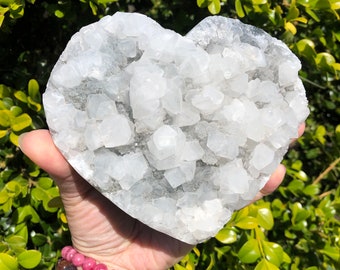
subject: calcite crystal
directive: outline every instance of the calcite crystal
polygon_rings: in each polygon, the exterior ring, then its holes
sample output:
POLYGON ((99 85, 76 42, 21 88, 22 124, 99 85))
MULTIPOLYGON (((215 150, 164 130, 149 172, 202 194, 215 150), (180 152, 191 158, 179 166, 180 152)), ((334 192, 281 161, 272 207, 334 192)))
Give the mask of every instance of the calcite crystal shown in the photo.
POLYGON ((247 205, 267 181, 282 159, 292 138, 296 138, 299 124, 303 122, 309 113, 304 88, 298 76, 300 63, 296 56, 281 42, 261 30, 232 19, 216 16, 206 18, 184 36, 163 28, 157 23, 144 15, 127 13, 117 13, 83 28, 73 36, 52 71, 44 97, 44 105, 48 124, 55 143, 74 169, 105 196, 124 211, 152 228, 185 242, 195 244, 215 235, 230 218, 233 211, 247 205))

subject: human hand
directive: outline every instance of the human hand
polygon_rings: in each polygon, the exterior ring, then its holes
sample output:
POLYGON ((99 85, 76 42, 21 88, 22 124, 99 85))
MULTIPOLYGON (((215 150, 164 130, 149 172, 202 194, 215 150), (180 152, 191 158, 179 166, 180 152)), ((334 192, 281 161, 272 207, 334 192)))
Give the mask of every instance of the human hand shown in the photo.
MULTIPOLYGON (((109 269, 120 270, 125 269, 151 270, 166 269, 172 266, 191 250, 193 246, 185 243, 152 229, 128 215, 103 196, 78 174, 72 168, 55 146, 48 130, 37 130, 25 134, 20 137, 20 148, 29 158, 49 174, 55 181, 59 189, 64 206, 72 238, 73 247, 79 252, 98 261, 107 265, 109 269)), ((258 194, 255 199, 259 199, 275 190, 283 180, 285 172, 284 166, 280 165, 265 186, 258 194)), ((303 134, 304 126, 300 126, 299 135, 303 134)))

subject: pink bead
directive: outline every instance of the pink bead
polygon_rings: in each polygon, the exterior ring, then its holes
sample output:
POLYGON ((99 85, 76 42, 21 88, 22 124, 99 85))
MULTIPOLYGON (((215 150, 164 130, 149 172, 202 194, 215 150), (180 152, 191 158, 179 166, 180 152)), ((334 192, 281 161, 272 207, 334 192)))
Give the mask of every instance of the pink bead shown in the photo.
POLYGON ((93 270, 108 270, 107 266, 103 264, 99 263, 101 264, 98 264, 95 266, 93 270))
POLYGON ((76 267, 81 266, 83 270, 108 270, 107 266, 103 264, 99 263, 100 264, 96 264, 96 261, 92 258, 86 257, 82 254, 78 253, 72 246, 66 246, 61 250, 61 254, 64 259, 69 262, 72 263, 74 267, 76 267))
POLYGON ((83 264, 82 266, 83 270, 93 270, 96 265, 96 261, 94 259, 86 257, 84 260, 83 264))
POLYGON ((80 254, 81 253, 76 253, 73 257, 72 259, 72 263, 76 266, 81 266, 83 263, 85 258, 84 255, 80 254))
POLYGON ((72 262, 72 258, 73 258, 76 253, 77 255, 77 251, 76 250, 72 248, 72 250, 71 248, 67 254, 66 253, 66 257, 65 259, 70 262, 72 262))
POLYGON ((71 247, 73 246, 64 246, 66 247, 62 248, 61 252, 61 256, 65 259, 66 259, 67 253, 74 248, 71 247))

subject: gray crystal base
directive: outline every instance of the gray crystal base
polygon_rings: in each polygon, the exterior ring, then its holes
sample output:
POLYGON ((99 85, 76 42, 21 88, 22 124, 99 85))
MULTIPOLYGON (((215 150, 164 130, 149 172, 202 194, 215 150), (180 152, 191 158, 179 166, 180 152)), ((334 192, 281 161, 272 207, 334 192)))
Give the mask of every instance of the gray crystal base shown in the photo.
POLYGON ((164 29, 148 17, 139 14, 117 13, 83 28, 73 36, 52 71, 44 97, 44 105, 48 124, 55 143, 74 169, 105 196, 127 213, 155 229, 187 243, 196 244, 215 235, 230 218, 233 211, 246 205, 265 184, 282 159, 292 138, 296 138, 299 124, 304 121, 309 113, 304 88, 298 76, 300 62, 282 42, 270 36, 261 30, 232 19, 217 16, 206 18, 184 37, 170 30, 164 29))

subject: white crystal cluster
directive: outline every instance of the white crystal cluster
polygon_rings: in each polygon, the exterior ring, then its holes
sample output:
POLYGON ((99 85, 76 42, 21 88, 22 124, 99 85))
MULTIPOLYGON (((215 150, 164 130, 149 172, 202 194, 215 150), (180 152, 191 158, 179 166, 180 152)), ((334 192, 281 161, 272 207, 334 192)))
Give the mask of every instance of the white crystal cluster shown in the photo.
POLYGON ((166 30, 148 17, 139 14, 117 13, 83 28, 74 35, 52 71, 44 97, 44 103, 48 124, 56 144, 70 163, 84 178, 124 211, 151 227, 187 243, 195 244, 215 235, 229 219, 233 211, 246 205, 264 185, 281 160, 291 139, 296 138, 299 124, 304 121, 308 114, 307 102, 303 86, 298 76, 300 62, 281 41, 271 37, 263 31, 235 20, 217 16, 206 18, 184 37, 170 30, 166 30))

